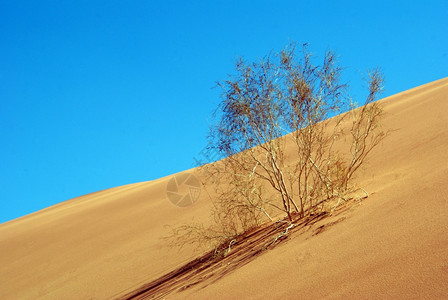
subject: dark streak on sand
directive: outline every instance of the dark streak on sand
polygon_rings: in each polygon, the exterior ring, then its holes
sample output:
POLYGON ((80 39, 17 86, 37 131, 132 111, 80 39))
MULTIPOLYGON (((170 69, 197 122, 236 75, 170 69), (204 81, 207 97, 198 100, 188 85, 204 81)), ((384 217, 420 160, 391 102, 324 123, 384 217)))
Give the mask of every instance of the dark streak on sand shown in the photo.
MULTIPOLYGON (((154 299, 162 298, 175 291, 181 292, 193 286, 200 284, 204 287, 218 280, 227 274, 237 269, 251 261, 266 250, 271 249, 283 241, 290 237, 292 232, 301 230, 302 233, 307 231, 317 222, 325 218, 328 214, 323 213, 296 220, 293 222, 295 226, 289 230, 288 235, 278 236, 284 232, 289 225, 287 222, 278 222, 266 225, 241 235, 236 238, 236 242, 232 243, 231 250, 227 255, 216 256, 214 250, 203 255, 151 282, 145 284, 131 292, 116 299, 154 299)), ((320 226, 315 230, 313 235, 317 235, 323 231, 328 227, 344 220, 346 218, 341 218, 333 222, 320 226)), ((228 248, 228 244, 223 246, 222 249, 228 248)))

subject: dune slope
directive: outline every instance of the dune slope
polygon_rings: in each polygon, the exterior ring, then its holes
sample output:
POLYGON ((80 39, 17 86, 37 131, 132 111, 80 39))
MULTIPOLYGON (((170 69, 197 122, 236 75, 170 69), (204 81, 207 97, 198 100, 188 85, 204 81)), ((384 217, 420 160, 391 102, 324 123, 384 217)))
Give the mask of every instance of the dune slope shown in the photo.
MULTIPOLYGON (((394 130, 389 137, 372 155, 367 166, 357 178, 357 184, 364 187, 373 194, 360 205, 332 218, 338 220, 342 215, 345 219, 317 235, 305 234, 297 236, 220 280, 212 285, 176 294, 177 298, 222 298, 228 293, 235 298, 241 297, 258 299, 266 297, 289 299, 295 298, 360 299, 368 298, 393 299, 448 299, 448 150, 448 79, 443 79, 382 100, 386 112, 385 127, 394 130)), ((319 224, 310 231, 315 232, 319 224)))
MULTIPOLYGON (((448 155, 448 79, 442 79, 382 100, 386 114, 383 127, 394 131, 373 153, 368 164, 356 178, 356 183, 372 193, 368 199, 327 219, 314 223, 300 234, 290 235, 289 239, 211 284, 206 282, 168 294, 173 298, 300 298, 448 298, 448 286, 448 155)), ((187 207, 174 206, 167 198, 166 191, 171 176, 157 180, 123 186, 79 197, 24 217, 0 225, 0 298, 5 299, 103 299, 119 297, 190 261, 196 255, 192 248, 172 249, 160 238, 168 233, 167 226, 207 218, 209 205, 206 194, 202 192, 198 201, 187 207)))

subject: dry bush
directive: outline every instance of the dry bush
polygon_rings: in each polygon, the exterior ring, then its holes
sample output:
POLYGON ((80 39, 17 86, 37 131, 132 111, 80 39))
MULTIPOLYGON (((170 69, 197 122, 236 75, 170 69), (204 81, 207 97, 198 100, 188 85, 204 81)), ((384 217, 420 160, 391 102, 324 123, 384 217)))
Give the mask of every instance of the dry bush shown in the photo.
POLYGON ((278 53, 272 53, 258 62, 247 63, 240 59, 236 64, 236 74, 217 84, 222 90, 221 101, 214 115, 217 121, 210 131, 210 151, 216 151, 226 158, 216 163, 206 165, 201 168, 205 186, 213 189, 212 226, 206 228, 196 224, 181 227, 191 242, 201 243, 205 240, 212 241, 213 247, 232 242, 235 236, 267 221, 274 221, 273 216, 282 214, 292 221, 295 216, 303 217, 321 211, 331 211, 342 202, 347 200, 355 188, 352 182, 353 175, 365 162, 368 155, 386 135, 380 126, 382 109, 375 101, 382 88, 382 75, 377 69, 369 73, 369 92, 363 107, 354 109, 347 94, 347 85, 340 82, 341 72, 334 53, 327 51, 321 64, 316 64, 305 44, 299 52, 294 43, 278 53), (349 137, 350 154, 337 152, 334 144, 343 142, 340 137, 349 137), (342 129, 348 125, 350 133, 344 133, 342 129), (339 114, 349 108, 353 109, 345 114, 339 114))

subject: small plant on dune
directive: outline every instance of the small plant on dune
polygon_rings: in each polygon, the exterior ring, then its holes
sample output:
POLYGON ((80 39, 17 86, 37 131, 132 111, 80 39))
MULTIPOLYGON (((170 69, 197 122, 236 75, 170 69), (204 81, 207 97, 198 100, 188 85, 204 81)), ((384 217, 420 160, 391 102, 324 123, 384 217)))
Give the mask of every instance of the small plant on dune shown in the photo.
POLYGON ((217 122, 210 130, 210 150, 218 152, 226 158, 218 162, 201 166, 205 187, 211 190, 213 206, 211 227, 186 225, 181 228, 191 241, 199 243, 206 238, 215 247, 232 241, 235 236, 267 222, 274 222, 274 217, 285 216, 289 222, 313 214, 332 211, 343 202, 348 200, 355 188, 352 182, 353 176, 365 162, 368 155, 384 138, 385 134, 380 125, 382 110, 376 100, 382 89, 382 75, 377 69, 369 72, 369 91, 364 105, 356 110, 347 94, 347 85, 340 82, 342 69, 338 66, 335 54, 329 50, 318 65, 305 44, 299 51, 294 43, 282 51, 270 54, 258 62, 248 63, 241 59, 235 64, 236 74, 217 84, 222 90, 221 101, 214 115, 217 122), (350 109, 348 113, 340 114, 350 109))

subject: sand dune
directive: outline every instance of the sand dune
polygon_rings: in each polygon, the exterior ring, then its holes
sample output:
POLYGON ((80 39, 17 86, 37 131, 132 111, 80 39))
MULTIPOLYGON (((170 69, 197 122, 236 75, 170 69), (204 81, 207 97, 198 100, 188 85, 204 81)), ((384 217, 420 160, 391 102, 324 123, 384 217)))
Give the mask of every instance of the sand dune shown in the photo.
MULTIPOLYGON (((168 297, 180 299, 279 298, 391 298, 419 298, 437 299, 448 298, 448 150, 448 79, 446 78, 381 100, 386 113, 384 127, 394 132, 373 152, 368 164, 356 178, 357 184, 367 189, 371 194, 369 198, 328 218, 311 223, 273 249, 266 251, 213 282, 205 280, 170 293, 168 297)), ((79 197, 0 225, 0 298, 5 299, 103 299, 119 297, 140 287, 189 262, 196 255, 192 248, 172 249, 160 238, 168 233, 167 226, 189 222, 193 217, 206 221, 210 203, 204 192, 193 205, 182 207, 176 206, 167 199, 166 189, 172 175, 154 181, 132 184, 79 197)), ((183 173, 195 173, 194 169, 183 173)))

